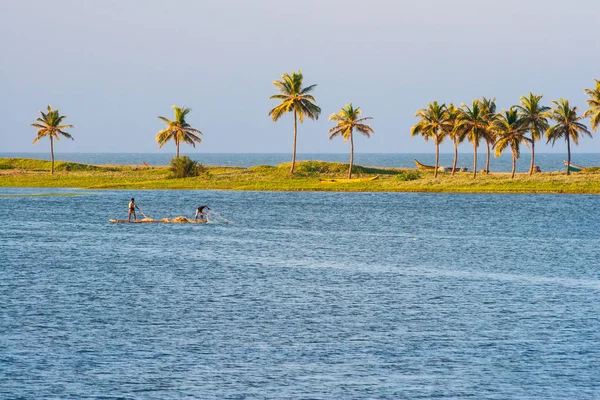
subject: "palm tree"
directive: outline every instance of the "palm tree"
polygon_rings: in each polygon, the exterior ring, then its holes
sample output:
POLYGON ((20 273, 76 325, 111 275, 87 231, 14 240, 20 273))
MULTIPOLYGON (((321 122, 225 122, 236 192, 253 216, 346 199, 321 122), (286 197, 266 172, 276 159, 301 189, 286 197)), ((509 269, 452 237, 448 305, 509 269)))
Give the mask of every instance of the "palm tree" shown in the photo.
POLYGON ((571 108, 567 99, 561 99, 551 102, 556 106, 549 112, 549 117, 557 123, 546 130, 547 143, 552 142, 552 146, 560 138, 566 138, 568 157, 567 161, 566 174, 570 175, 569 165, 571 160, 570 143, 572 140, 577 146, 580 135, 586 134, 591 137, 591 133, 583 123, 579 122, 586 117, 577 115, 578 108, 575 106, 571 108))
POLYGON ((418 110, 415 116, 421 119, 419 122, 411 128, 411 137, 418 135, 422 135, 425 141, 433 138, 436 149, 436 158, 435 163, 434 178, 437 177, 439 158, 439 145, 443 140, 446 134, 449 130, 449 123, 447 116, 445 103, 440 105, 436 100, 432 103, 429 103, 427 108, 418 110))
POLYGON ((194 147, 196 142, 201 143, 202 139, 194 134, 202 134, 201 131, 193 128, 186 122, 185 118, 191 110, 190 108, 180 107, 173 105, 172 107, 174 111, 174 121, 158 115, 158 118, 166 123, 167 127, 157 133, 156 140, 160 148, 167 142, 170 140, 174 140, 176 147, 176 158, 179 158, 179 146, 181 142, 184 142, 190 144, 194 147))
POLYGON ((491 99, 487 99, 486 97, 483 97, 480 103, 485 115, 486 120, 487 124, 483 138, 485 139, 487 148, 486 165, 485 169, 486 173, 490 173, 490 167, 489 167, 491 155, 491 147, 493 147, 495 140, 495 135, 494 131, 491 127, 496 117, 496 107, 495 98, 491 99))
POLYGON ((459 123, 461 111, 458 107, 457 109, 452 103, 447 106, 447 119, 448 123, 446 135, 452 139, 454 144, 454 156, 452 170, 452 175, 454 175, 456 168, 458 152, 458 147, 461 142, 465 140, 465 133, 464 129, 460 129, 459 123))
POLYGON ((294 117, 294 129, 293 146, 292 163, 290 173, 294 174, 295 165, 297 134, 297 120, 299 119, 301 124, 306 116, 313 121, 319 117, 321 110, 314 102, 316 101, 311 93, 317 85, 314 84, 304 88, 302 84, 303 78, 302 72, 298 70, 298 73, 293 72, 291 75, 286 73, 282 75, 281 81, 273 81, 273 84, 279 89, 280 93, 271 96, 270 99, 274 99, 281 100, 281 104, 271 110, 269 114, 274 122, 278 120, 283 114, 293 111, 294 117))
POLYGON ((539 104, 543 96, 530 93, 527 97, 523 96, 520 99, 520 105, 516 107, 518 111, 520 119, 530 134, 531 152, 531 160, 529 172, 529 175, 532 175, 534 171, 535 151, 535 141, 539 140, 549 127, 547 117, 547 113, 550 108, 539 104))
POLYGON ((590 108, 590 109, 585 112, 584 117, 590 117, 591 126, 596 133, 597 129, 600 123, 600 80, 595 80, 596 84, 595 89, 585 89, 586 94, 591 98, 587 102, 590 108))
POLYGON ((506 148, 510 147, 512 152, 512 166, 511 179, 514 178, 516 166, 516 162, 520 155, 520 145, 524 142, 528 143, 532 141, 525 136, 528 128, 523 122, 519 115, 518 111, 515 107, 511 107, 509 110, 499 114, 492 124, 491 128, 493 129, 496 135, 495 150, 495 156, 499 157, 506 148))
POLYGON ((464 133, 468 140, 473 144, 474 150, 474 157, 473 178, 476 179, 477 169, 477 150, 479 146, 481 138, 485 136, 488 125, 488 120, 479 100, 473 100, 471 109, 466 104, 462 104, 463 110, 459 118, 458 129, 464 129, 464 133))
POLYGON ((68 117, 63 115, 61 116, 58 109, 54 110, 48 104, 47 109, 47 114, 40 110, 41 117, 36 118, 36 123, 30 124, 37 129, 37 136, 33 143, 34 144, 42 138, 47 136, 50 138, 51 158, 51 174, 54 174, 54 160, 53 141, 54 139, 59 140, 59 134, 74 141, 72 136, 63 130, 75 127, 72 125, 62 125, 63 120, 68 117))
POLYGON ((372 119, 372 117, 365 117, 359 118, 361 111, 359 107, 356 108, 350 103, 341 108, 337 114, 331 114, 328 121, 335 121, 337 125, 327 131, 330 135, 329 140, 331 140, 337 136, 341 136, 345 143, 349 138, 351 147, 350 160, 348 175, 349 180, 352 176, 353 156, 354 150, 353 135, 353 131, 356 130, 369 138, 375 132, 370 126, 363 123, 364 121, 372 119))

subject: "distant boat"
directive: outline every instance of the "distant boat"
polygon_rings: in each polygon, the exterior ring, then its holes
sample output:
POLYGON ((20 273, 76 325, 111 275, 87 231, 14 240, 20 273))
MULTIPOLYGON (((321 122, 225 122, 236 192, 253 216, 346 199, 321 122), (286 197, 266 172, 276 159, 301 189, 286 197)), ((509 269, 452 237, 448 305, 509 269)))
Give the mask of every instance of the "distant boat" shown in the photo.
POLYGON ((373 181, 378 178, 378 175, 377 175, 373 177, 363 178, 344 178, 320 179, 320 183, 322 184, 339 183, 347 183, 366 182, 373 181))
POLYGON ((421 164, 418 160, 414 159, 416 165, 418 169, 427 170, 435 170, 435 166, 432 166, 421 164))
POLYGON ((564 165, 567 166, 568 166, 568 170, 571 172, 581 172, 585 167, 575 165, 566 161, 563 161, 564 165))
MULTIPOLYGON (((418 160, 414 159, 416 165, 418 169, 427 170, 435 170, 435 166, 432 166, 421 164, 418 160)), ((452 171, 452 167, 438 167, 438 171, 443 172, 448 171, 452 171)), ((456 167, 455 170, 457 172, 467 172, 469 168, 463 167, 456 167)))

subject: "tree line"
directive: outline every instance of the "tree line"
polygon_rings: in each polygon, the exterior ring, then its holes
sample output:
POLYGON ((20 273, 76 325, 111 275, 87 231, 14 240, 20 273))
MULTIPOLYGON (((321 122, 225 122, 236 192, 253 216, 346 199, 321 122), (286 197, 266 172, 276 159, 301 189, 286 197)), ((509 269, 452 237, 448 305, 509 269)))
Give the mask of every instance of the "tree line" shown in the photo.
MULTIPOLYGON (((474 152, 473 177, 477 176, 477 150, 481 142, 486 141, 487 153, 485 172, 489 172, 490 153, 493 148, 497 157, 506 149, 511 148, 513 158, 511 179, 515 175, 516 162, 520 154, 520 147, 524 143, 531 148, 532 154, 529 175, 534 171, 535 143, 545 136, 548 143, 564 138, 567 144, 568 162, 570 164, 570 143, 578 144, 579 137, 583 135, 591 136, 591 132, 580 120, 589 117, 595 133, 600 122, 600 80, 596 80, 595 89, 584 89, 590 98, 587 102, 590 108, 578 116, 578 108, 570 106, 568 100, 562 99, 553 102, 554 108, 541 105, 542 95, 530 94, 521 98, 521 103, 497 114, 495 99, 482 98, 473 101, 471 106, 464 104, 460 107, 434 102, 416 112, 419 122, 410 129, 411 136, 421 135, 426 141, 433 140, 436 148, 436 156, 434 176, 437 177, 439 158, 439 145, 447 138, 454 142, 454 159, 451 175, 455 174, 459 144, 466 140, 473 144, 474 152), (556 122, 551 127, 549 121, 556 122)), ((302 71, 284 74, 272 84, 280 91, 269 98, 281 102, 268 113, 274 122, 286 113, 293 113, 293 146, 290 173, 294 174, 298 125, 306 119, 317 120, 321 112, 312 93, 317 85, 304 86, 302 71)), ((372 117, 361 117, 362 110, 351 103, 345 105, 336 113, 331 114, 329 120, 336 124, 328 132, 330 140, 339 136, 346 142, 350 141, 350 159, 348 177, 352 176, 354 145, 353 137, 355 130, 369 138, 374 132, 373 128, 364 122, 372 117)), ((158 132, 155 138, 159 148, 171 140, 175 143, 177 159, 180 144, 184 142, 193 146, 202 142, 201 131, 192 127, 186 120, 191 108, 173 106, 174 120, 157 116, 167 126, 158 132)), ((33 143, 45 137, 49 137, 51 150, 51 173, 54 173, 54 141, 64 137, 74 140, 66 130, 75 126, 62 123, 66 116, 48 106, 46 112, 40 111, 41 116, 31 125, 37 129, 37 136, 33 143)))
POLYGON ((436 150, 434 177, 437 177, 439 160, 439 145, 447 138, 454 143, 454 156, 452 168, 452 176, 455 172, 459 145, 466 140, 472 143, 474 151, 473 170, 473 178, 477 177, 477 151, 482 141, 486 144, 487 154, 484 172, 490 172, 491 149, 497 158, 508 148, 512 154, 512 164, 511 179, 514 178, 517 160, 520 156, 522 143, 531 148, 531 162, 528 175, 533 174, 535 167, 535 143, 543 138, 553 146, 558 139, 565 139, 567 146, 567 159, 566 174, 570 174, 569 166, 571 161, 571 141, 577 146, 580 136, 593 136, 582 120, 589 117, 591 126, 596 133, 600 122, 600 80, 595 80, 595 89, 584 89, 589 98, 587 102, 589 107, 583 114, 578 114, 578 107, 570 105, 568 100, 562 98, 557 101, 552 101, 553 107, 544 106, 541 102, 543 96, 531 93, 520 98, 520 104, 511 106, 508 110, 496 111, 495 99, 482 98, 474 100, 470 106, 463 103, 460 108, 451 103, 447 106, 436 101, 428 104, 426 108, 418 110, 415 116, 420 120, 411 129, 410 136, 422 135, 425 141, 433 140, 436 150))

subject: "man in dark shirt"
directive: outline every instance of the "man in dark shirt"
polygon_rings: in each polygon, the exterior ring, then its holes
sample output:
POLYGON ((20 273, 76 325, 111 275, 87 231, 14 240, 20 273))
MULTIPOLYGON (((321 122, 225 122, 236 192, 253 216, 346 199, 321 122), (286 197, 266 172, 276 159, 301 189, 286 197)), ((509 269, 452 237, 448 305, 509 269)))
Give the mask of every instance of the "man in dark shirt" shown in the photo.
POLYGON ((207 212, 202 211, 205 210, 203 209, 210 210, 210 208, 206 205, 202 205, 196 209, 196 212, 194 218, 195 221, 199 219, 197 218, 200 217, 201 222, 202 220, 206 221, 206 218, 207 212))

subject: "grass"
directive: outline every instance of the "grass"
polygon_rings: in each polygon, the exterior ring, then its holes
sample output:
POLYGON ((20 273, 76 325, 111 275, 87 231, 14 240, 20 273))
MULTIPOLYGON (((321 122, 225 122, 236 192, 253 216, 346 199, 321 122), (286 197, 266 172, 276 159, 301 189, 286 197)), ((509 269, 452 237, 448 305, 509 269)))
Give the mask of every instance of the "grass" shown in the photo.
POLYGON ((286 163, 275 166, 256 166, 248 168, 234 167, 206 167, 206 172, 197 177, 183 178, 172 178, 168 166, 131 166, 109 165, 98 166, 56 161, 54 175, 49 174, 50 162, 41 160, 6 158, 0 160, 0 187, 76 188, 95 189, 192 189, 225 190, 288 191, 351 191, 388 192, 444 192, 467 193, 575 193, 600 194, 600 168, 592 168, 567 176, 562 172, 538 173, 533 175, 519 174, 511 181, 509 173, 478 174, 477 179, 472 179, 472 172, 458 173, 454 176, 449 173, 439 173, 435 179, 432 171, 418 171, 414 169, 383 168, 355 166, 354 177, 380 176, 377 180, 366 182, 327 184, 321 184, 318 179, 329 178, 346 178, 348 164, 317 161, 298 162, 294 176, 289 174, 290 163, 286 163))

